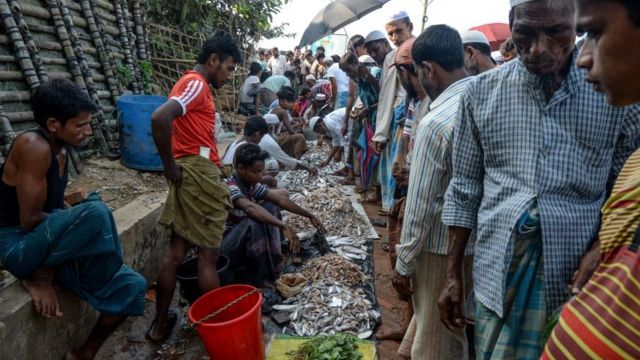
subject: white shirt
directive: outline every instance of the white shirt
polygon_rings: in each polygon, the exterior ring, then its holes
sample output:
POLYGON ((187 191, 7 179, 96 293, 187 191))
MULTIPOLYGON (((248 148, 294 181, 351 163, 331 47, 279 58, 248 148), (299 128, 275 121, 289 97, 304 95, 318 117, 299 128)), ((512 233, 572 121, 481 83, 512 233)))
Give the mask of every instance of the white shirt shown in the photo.
POLYGON ((336 147, 346 145, 346 141, 342 133, 342 128, 345 120, 346 108, 340 108, 326 115, 323 119, 324 124, 328 130, 332 138, 332 146, 336 147))
POLYGON ((286 67, 286 60, 285 56, 280 55, 278 58, 274 57, 271 58, 268 63, 268 67, 271 71, 273 75, 284 75, 284 74, 286 67))
POLYGON ((233 165, 233 162, 235 154, 236 149, 241 145, 247 143, 246 141, 242 139, 238 139, 231 144, 229 145, 223 158, 222 163, 224 165, 233 165))
POLYGON ((334 63, 331 67, 328 68, 326 78, 335 78, 337 87, 337 93, 345 92, 349 92, 349 79, 346 73, 340 69, 338 63, 334 63))
POLYGON ((275 139, 269 134, 266 134, 261 140, 259 144, 260 147, 269 154, 271 158, 275 159, 278 163, 282 165, 288 169, 293 169, 298 165, 298 160, 286 154, 281 148, 275 139))
POLYGON ((260 88, 260 77, 253 75, 248 77, 243 84, 240 95, 240 103, 250 103, 254 101, 255 97, 258 92, 260 88))

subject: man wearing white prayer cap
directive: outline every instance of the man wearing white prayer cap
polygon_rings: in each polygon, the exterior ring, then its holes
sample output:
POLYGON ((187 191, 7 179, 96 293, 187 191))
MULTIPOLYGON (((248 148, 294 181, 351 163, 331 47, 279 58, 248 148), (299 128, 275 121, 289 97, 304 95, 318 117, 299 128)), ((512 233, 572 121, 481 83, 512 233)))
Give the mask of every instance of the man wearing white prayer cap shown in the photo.
MULTIPOLYGON (((405 106, 406 92, 400 84, 397 74, 397 69, 393 65, 395 61, 396 50, 392 50, 386 56, 383 63, 378 110, 376 116, 375 132, 372 138, 375 150, 380 155, 379 164, 379 177, 381 190, 382 210, 381 214, 386 214, 393 204, 393 196, 395 189, 395 181, 392 175, 392 170, 397 154, 397 143, 401 137, 406 111, 405 106)), ((405 10, 392 13, 384 27, 388 37, 396 47, 400 47, 404 42, 412 37, 413 25, 405 10)), ((370 53, 373 58, 379 61, 374 54, 370 53)))
POLYGON ((486 36, 482 32, 475 30, 461 32, 461 36, 465 52, 465 68, 469 74, 474 76, 492 69, 496 67, 496 62, 491 56, 491 51, 490 44, 486 36))
POLYGON ((513 0, 509 18, 513 40, 519 54, 518 58, 469 82, 459 104, 458 117, 451 157, 453 176, 446 193, 441 219, 447 227, 449 256, 444 285, 438 304, 442 322, 450 329, 461 329, 465 324, 462 271, 465 251, 472 233, 474 237, 473 277, 475 298, 475 346, 477 359, 539 359, 545 341, 544 332, 550 317, 582 287, 597 266, 599 255, 598 233, 601 223, 601 209, 623 164, 632 152, 640 146, 640 116, 634 109, 613 107, 587 83, 586 72, 577 66, 576 31, 576 6, 573 0, 513 0))

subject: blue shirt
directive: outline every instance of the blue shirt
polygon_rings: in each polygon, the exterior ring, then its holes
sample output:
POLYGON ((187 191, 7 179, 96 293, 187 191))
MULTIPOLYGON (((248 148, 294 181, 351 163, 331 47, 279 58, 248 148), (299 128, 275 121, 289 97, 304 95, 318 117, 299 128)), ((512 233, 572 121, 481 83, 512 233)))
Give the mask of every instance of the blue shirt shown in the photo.
MULTIPOLYGON (((401 275, 409 276, 414 273, 417 259, 421 252, 426 251, 441 255, 446 255, 448 250, 447 229, 441 220, 442 210, 445 193, 452 175, 451 161, 452 143, 455 126, 457 122, 458 107, 462 93, 471 78, 465 78, 451 85, 431 103, 429 112, 419 123, 416 134, 411 167, 400 245, 397 246, 397 256, 396 269, 401 275)), ((472 254, 469 249, 466 254, 472 254)))
POLYGON ((600 222, 600 210, 617 175, 627 158, 640 144, 640 111, 639 107, 617 108, 609 105, 603 95, 595 92, 586 81, 586 72, 575 65, 576 51, 568 75, 550 100, 546 101, 537 77, 529 73, 519 59, 479 76, 470 83, 463 96, 458 116, 460 120, 453 143, 453 177, 447 192, 442 219, 445 224, 477 230, 474 264, 474 288, 477 299, 485 306, 502 316, 503 296, 508 268, 513 251, 514 228, 519 218, 536 199, 539 207, 542 232, 546 303, 548 310, 554 310, 569 299, 568 283, 586 251, 596 236, 600 222))

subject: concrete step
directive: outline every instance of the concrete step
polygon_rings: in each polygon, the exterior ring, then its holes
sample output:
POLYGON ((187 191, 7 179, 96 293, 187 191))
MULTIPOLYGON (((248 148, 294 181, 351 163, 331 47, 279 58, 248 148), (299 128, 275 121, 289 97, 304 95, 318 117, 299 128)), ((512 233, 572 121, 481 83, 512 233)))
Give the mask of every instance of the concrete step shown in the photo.
MULTIPOLYGON (((0 291, 0 359, 61 359, 66 351, 83 343, 94 325, 98 315, 88 304, 62 289, 58 294, 64 315, 61 319, 45 319, 34 312, 30 297, 18 281, 0 291)), ((167 193, 153 193, 141 196, 124 207, 116 210, 114 214, 123 251, 125 263, 143 275, 151 284, 155 279, 169 238, 167 232, 157 222, 167 193)))

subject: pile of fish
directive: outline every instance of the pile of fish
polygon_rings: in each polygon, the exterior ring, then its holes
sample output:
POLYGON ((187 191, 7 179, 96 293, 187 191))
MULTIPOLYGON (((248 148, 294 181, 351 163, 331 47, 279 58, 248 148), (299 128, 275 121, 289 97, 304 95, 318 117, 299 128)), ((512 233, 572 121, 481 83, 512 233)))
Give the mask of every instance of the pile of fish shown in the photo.
POLYGON ((318 282, 331 281, 340 283, 349 287, 353 287, 366 281, 367 277, 361 270, 359 266, 339 255, 333 254, 328 254, 318 258, 312 259, 306 263, 302 269, 303 276, 312 282, 318 282))
MULTIPOLYGON (((308 192, 304 199, 300 205, 320 219, 329 235, 358 234, 356 235, 361 236, 366 226, 364 221, 353 207, 348 197, 335 187, 331 186, 327 186, 323 188, 318 188, 312 191, 308 192)), ((308 219, 292 214, 284 220, 296 230, 300 232, 314 229, 308 219)))
POLYGON ((332 251, 348 260, 366 260, 368 255, 368 250, 366 246, 367 240, 362 238, 335 236, 331 236, 326 238, 332 251))
POLYGON ((372 334, 373 329, 381 316, 379 312, 373 309, 370 301, 366 298, 363 290, 359 288, 355 289, 348 288, 334 282, 318 282, 306 288, 295 297, 286 300, 283 304, 273 306, 275 310, 290 312, 290 328, 299 336, 314 336, 324 334, 332 335, 340 332, 353 334, 363 339, 369 338, 372 334))

